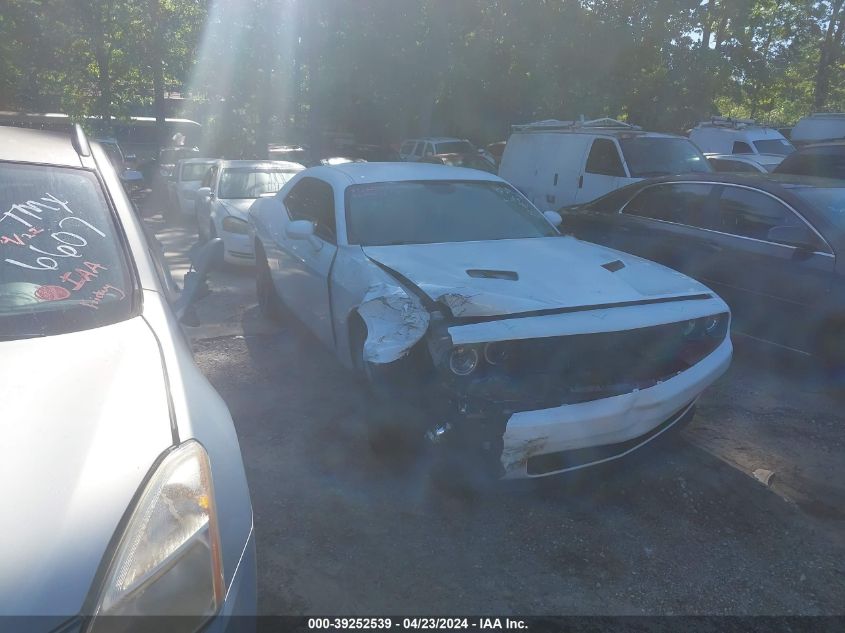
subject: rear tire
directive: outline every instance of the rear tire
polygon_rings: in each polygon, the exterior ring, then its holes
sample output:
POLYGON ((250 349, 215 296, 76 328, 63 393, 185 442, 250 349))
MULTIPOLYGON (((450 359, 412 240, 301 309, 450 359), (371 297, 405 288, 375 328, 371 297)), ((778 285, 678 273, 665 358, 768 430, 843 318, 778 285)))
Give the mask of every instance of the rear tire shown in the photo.
POLYGON ((814 347, 817 355, 821 360, 828 375, 838 383, 845 383, 845 319, 837 319, 826 323, 822 325, 816 338, 814 347))
POLYGON ((272 277, 267 258, 259 242, 256 246, 256 293, 258 298, 259 308, 261 313, 270 320, 278 323, 284 321, 288 315, 287 311, 277 293, 272 277))

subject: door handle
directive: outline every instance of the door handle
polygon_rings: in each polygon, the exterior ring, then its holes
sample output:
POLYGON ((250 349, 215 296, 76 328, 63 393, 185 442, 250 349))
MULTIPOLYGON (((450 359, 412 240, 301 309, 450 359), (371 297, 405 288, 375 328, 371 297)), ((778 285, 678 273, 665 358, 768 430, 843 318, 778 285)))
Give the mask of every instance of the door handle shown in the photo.
POLYGON ((724 250, 721 245, 714 241, 707 240, 703 242, 703 243, 707 249, 713 252, 720 252, 724 250))
POLYGON ((584 178, 583 174, 579 176, 578 184, 578 188, 582 188, 583 186, 583 182, 584 178))

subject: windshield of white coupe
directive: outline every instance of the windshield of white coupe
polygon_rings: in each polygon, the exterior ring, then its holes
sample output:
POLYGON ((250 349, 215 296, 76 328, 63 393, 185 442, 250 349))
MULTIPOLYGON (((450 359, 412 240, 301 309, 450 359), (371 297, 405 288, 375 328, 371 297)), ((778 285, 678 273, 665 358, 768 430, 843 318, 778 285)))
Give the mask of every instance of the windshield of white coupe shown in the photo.
POLYGON ((467 181, 410 181, 357 185, 347 188, 347 229, 349 243, 369 246, 476 241, 545 237, 557 235, 556 231, 535 207, 510 186, 501 182, 467 181))

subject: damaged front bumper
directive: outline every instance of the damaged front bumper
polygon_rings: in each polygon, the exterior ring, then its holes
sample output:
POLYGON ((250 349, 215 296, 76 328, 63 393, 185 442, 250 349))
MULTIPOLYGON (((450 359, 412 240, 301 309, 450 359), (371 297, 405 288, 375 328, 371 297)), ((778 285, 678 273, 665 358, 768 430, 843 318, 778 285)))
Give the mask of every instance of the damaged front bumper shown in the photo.
POLYGON ((727 370, 732 354, 731 338, 727 337, 711 354, 679 375, 649 388, 601 399, 545 409, 514 413, 506 422, 501 459, 505 479, 545 476, 586 467, 621 457, 650 441, 682 419, 687 413, 703 390, 727 370), (609 450, 594 452, 594 458, 583 452, 579 458, 567 460, 567 453, 595 447, 608 447, 609 450))

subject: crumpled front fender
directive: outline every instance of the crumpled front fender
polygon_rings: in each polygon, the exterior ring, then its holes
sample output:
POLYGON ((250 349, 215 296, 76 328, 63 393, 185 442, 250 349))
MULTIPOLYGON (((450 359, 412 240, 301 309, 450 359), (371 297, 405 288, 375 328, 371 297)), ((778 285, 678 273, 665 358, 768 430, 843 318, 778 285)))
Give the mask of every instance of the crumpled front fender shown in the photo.
POLYGON ((381 364, 394 362, 407 355, 416 343, 422 339, 428 329, 431 316, 418 298, 398 285, 379 283, 370 287, 357 310, 367 327, 367 337, 364 344, 363 355, 365 361, 381 364))

